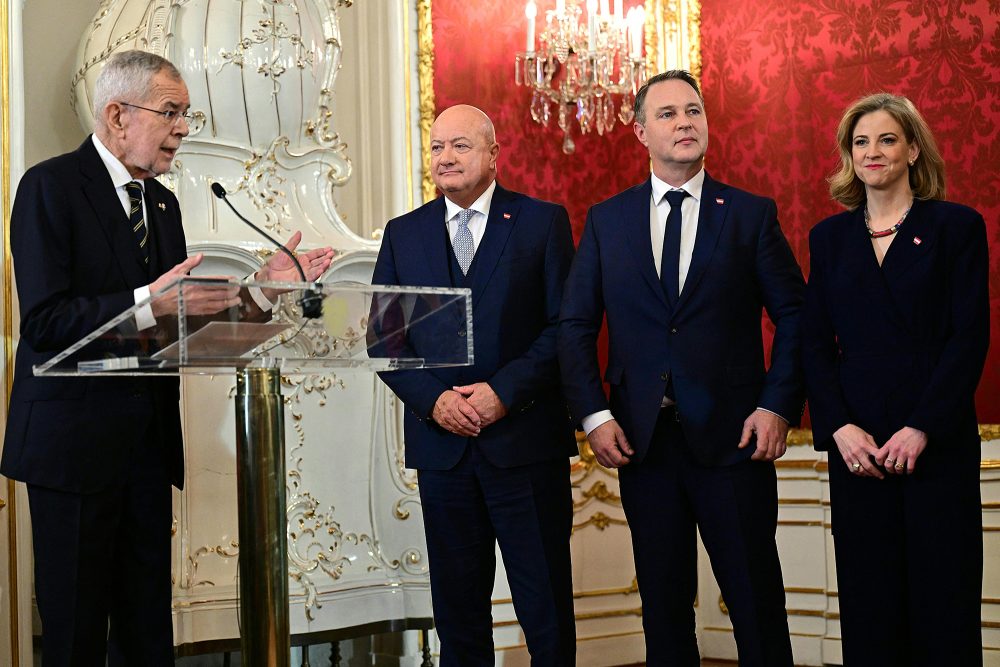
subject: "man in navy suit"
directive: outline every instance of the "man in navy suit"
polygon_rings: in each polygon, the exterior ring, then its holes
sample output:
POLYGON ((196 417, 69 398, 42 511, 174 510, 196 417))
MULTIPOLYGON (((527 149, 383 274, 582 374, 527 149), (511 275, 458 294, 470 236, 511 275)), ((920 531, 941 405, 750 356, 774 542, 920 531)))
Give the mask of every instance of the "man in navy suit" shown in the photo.
POLYGON ((431 128, 431 174, 442 196, 387 224, 372 284, 468 287, 472 292, 475 364, 463 367, 385 372, 379 376, 404 401, 406 465, 418 470, 428 552, 435 623, 441 642, 441 666, 493 665, 491 598, 495 574, 495 544, 501 548, 514 606, 534 665, 574 665, 575 637, 569 543, 573 515, 568 460, 577 450, 560 388, 556 354, 556 333, 563 283, 572 260, 573 242, 565 208, 506 190, 496 183, 498 147, 492 122, 481 110, 461 104, 442 111, 431 128))
POLYGON ((623 507, 631 529, 649 665, 699 665, 693 605, 697 591, 696 528, 700 531, 733 623, 741 666, 792 664, 780 567, 776 547, 777 497, 774 461, 784 453, 788 426, 802 414, 802 390, 798 361, 797 319, 805 288, 802 276, 778 224, 774 202, 715 181, 703 170, 708 133, 704 104, 695 78, 679 69, 653 76, 636 96, 634 130, 653 162, 651 179, 591 208, 566 287, 559 328, 559 361, 571 414, 581 421, 598 462, 618 469, 623 507), (603 391, 595 347, 605 314, 608 328, 610 401, 603 391), (764 308, 776 326, 769 370, 765 370, 761 323, 764 308))
MULTIPOLYGON (((44 667, 71 665, 173 665, 170 564, 171 484, 182 487, 183 457, 176 378, 58 378, 33 376, 32 369, 152 294, 155 298, 135 316, 136 329, 149 331, 159 319, 176 315, 176 294, 156 295, 201 262, 201 254, 188 258, 178 202, 154 177, 168 170, 182 140, 187 134, 188 91, 176 67, 161 57, 141 51, 125 51, 110 57, 94 87, 95 132, 76 150, 31 167, 20 181, 11 216, 11 243, 21 315, 18 347, 0 473, 27 484, 32 527, 36 597, 42 624, 42 658, 44 667)), ((243 302, 233 286, 185 287, 188 315, 210 315, 243 302)), ((256 274, 259 280, 298 280, 293 262, 279 252, 256 274)), ((312 280, 330 265, 329 248, 305 252, 299 259, 312 280)), ((277 295, 259 294, 256 314, 277 295)), ((295 247, 302 236, 296 233, 287 245, 295 247)))

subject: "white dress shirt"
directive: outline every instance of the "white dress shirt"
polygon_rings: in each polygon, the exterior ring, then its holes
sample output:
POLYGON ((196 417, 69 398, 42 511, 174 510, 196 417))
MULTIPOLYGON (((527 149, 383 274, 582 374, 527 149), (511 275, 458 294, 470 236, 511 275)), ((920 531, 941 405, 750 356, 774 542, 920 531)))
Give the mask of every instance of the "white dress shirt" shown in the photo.
MULTIPOLYGON (((486 225, 493 195, 496 188, 495 179, 489 186, 469 208, 475 212, 468 222, 468 226, 473 237, 473 254, 477 249, 485 233, 486 225)), ((464 209, 445 196, 446 212, 445 221, 448 229, 449 237, 453 246, 459 224, 458 215, 464 209)))
MULTIPOLYGON (((92 134, 92 139, 98 153, 107 169, 126 216, 130 216, 131 204, 125 186, 132 181, 137 181, 142 189, 143 193, 143 219, 150 234, 152 234, 151 221, 148 211, 144 181, 132 177, 125 166, 121 163, 99 139, 96 134, 92 134)), ((157 323, 150 304, 148 303, 136 311, 135 317, 137 329, 141 331, 150 328, 157 323)), ((264 312, 271 310, 274 304, 265 296, 260 288, 254 287, 248 290, 251 297, 264 312)), ((151 293, 149 284, 134 289, 134 303, 138 303, 149 298, 151 293)))
MULTIPOLYGON (((681 203, 682 220, 678 269, 678 283, 679 293, 683 291, 684 284, 690 265, 696 238, 705 172, 702 168, 697 174, 679 188, 675 188, 651 173, 652 190, 649 207, 649 225, 653 259, 657 274, 661 275, 662 250, 664 241, 666 222, 671 207, 664 195, 671 190, 685 190, 689 195, 681 203)), ((581 420, 582 429, 588 434, 602 424, 614 418, 610 410, 602 410, 587 416, 581 420)), ((673 401, 663 396, 662 406, 672 405, 673 401)))
MULTIPOLYGON (((682 294, 687 274, 689 270, 696 240, 705 173, 704 167, 696 175, 677 189, 651 174, 652 195, 650 201, 650 236, 657 276, 661 274, 662 249, 664 241, 666 222, 671 207, 664 195, 671 190, 684 190, 690 195, 682 201, 682 221, 678 270, 678 294, 682 294)), ((581 420, 581 426, 588 435, 597 427, 614 418, 610 410, 602 410, 587 416, 581 420)), ((674 402, 664 396, 662 406, 671 406, 674 402)), ((757 408, 774 414, 787 422, 785 417, 764 408, 757 408)))
POLYGON ((666 221, 671 207, 664 195, 671 190, 685 190, 689 196, 684 199, 681 205, 682 219, 678 272, 678 293, 682 293, 694 250, 699 218, 705 172, 703 168, 692 178, 678 189, 673 187, 651 174, 652 194, 650 205, 650 235, 654 261, 657 273, 661 274, 662 249, 664 241, 666 221))
MULTIPOLYGON (((133 178, 125 167, 98 138, 96 134, 92 134, 92 140, 97 151, 108 172, 127 218, 131 210, 131 205, 125 185, 134 180, 138 182, 143 190, 143 219, 148 229, 152 234, 146 201, 143 180, 133 178)), ((143 330, 155 325, 156 321, 150 305, 146 304, 137 311, 135 315, 137 330, 143 330)), ((134 302, 138 303, 150 297, 150 289, 147 285, 134 289, 134 302)))

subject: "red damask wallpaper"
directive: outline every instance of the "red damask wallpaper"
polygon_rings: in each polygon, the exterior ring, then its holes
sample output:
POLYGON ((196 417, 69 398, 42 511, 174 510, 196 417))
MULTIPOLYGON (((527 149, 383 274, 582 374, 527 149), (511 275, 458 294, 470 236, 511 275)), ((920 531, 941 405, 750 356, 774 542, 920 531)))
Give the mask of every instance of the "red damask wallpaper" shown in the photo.
MULTIPOLYGON (((716 178, 777 199, 783 228, 804 270, 808 271, 807 233, 813 224, 839 209, 829 197, 824 178, 837 164, 833 134, 843 108, 860 95, 882 89, 910 96, 931 124, 948 166, 948 198, 977 208, 987 220, 991 247, 991 287, 994 342, 977 400, 981 422, 1000 423, 1000 145, 1000 0, 744 0, 701 0, 702 79, 711 134, 707 167, 716 178)), ((647 177, 648 158, 630 128, 619 126, 608 136, 574 135, 576 155, 564 156, 556 123, 544 130, 528 114, 529 91, 514 85, 513 52, 524 47, 525 29, 524 2, 433 0, 432 16, 435 50, 434 88, 438 110, 457 103, 474 103, 493 118, 501 145, 500 180, 507 187, 566 205, 578 236, 588 207, 647 177)), ((539 18, 556 0, 537 0, 539 18)), ((626 8, 642 3, 629 0, 626 8)))
MULTIPOLYGON (((498 179, 505 187, 564 205, 568 209, 577 237, 582 230, 590 206, 645 178, 648 174, 648 156, 631 129, 618 123, 612 133, 602 137, 593 132, 585 136, 575 132, 576 153, 569 157, 562 152, 562 135, 553 117, 548 128, 543 128, 532 120, 529 112, 530 88, 514 85, 514 51, 524 50, 526 33, 525 0, 492 1, 432 0, 432 27, 435 47, 434 78, 435 103, 438 111, 458 103, 474 104, 488 114, 494 122, 501 151, 498 163, 498 179)), ((555 0, 536 0, 539 35, 544 24, 545 11, 555 7, 555 0)), ((638 0, 626 0, 625 10, 643 3, 638 0)))
POLYGON ((884 90, 910 97, 930 124, 947 165, 948 199, 979 209, 986 221, 991 248, 991 296, 993 341, 977 399, 979 419, 984 423, 1000 423, 1000 112, 1000 0, 750 0, 739 3, 723 0, 701 0, 702 79, 711 135, 707 168, 719 179, 776 198, 784 230, 804 270, 808 271, 808 231, 818 220, 842 209, 830 199, 824 178, 838 165, 834 132, 846 105, 866 93, 884 90))

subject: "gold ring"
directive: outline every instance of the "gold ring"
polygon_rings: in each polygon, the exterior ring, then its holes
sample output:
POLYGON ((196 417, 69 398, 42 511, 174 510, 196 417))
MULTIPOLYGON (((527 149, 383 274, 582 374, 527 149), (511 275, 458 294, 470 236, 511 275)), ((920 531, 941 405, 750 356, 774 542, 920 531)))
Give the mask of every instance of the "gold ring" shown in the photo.
POLYGON ((905 467, 903 463, 901 462, 897 463, 896 463, 894 467, 898 470, 902 470, 905 467))
POLYGON ((857 462, 856 462, 852 464, 852 466, 853 470, 857 471, 858 470, 861 468, 861 464, 857 462))

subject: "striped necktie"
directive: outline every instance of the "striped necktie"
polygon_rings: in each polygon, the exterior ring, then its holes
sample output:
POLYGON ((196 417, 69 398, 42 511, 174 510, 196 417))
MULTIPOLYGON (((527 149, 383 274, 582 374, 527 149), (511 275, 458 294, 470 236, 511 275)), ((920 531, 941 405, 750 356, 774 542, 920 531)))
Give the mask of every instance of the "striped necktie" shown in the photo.
POLYGON ((471 209, 462 209, 458 215, 458 227, 453 242, 453 249, 457 260, 464 275, 467 275, 470 266, 475 252, 473 235, 468 225, 475 211, 471 209))
POLYGON ((148 228, 144 221, 143 210, 143 200, 141 184, 137 181, 132 181, 124 185, 129 198, 130 205, 129 222, 143 256, 144 261, 148 266, 150 257, 148 243, 148 228))

